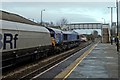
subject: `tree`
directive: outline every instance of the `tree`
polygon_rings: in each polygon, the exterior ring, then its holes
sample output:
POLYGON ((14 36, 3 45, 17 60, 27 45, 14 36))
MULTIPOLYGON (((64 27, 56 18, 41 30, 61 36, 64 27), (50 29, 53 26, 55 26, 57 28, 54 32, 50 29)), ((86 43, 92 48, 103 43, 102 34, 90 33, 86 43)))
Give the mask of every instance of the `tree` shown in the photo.
POLYGON ((49 26, 55 26, 53 22, 51 21, 49 24, 49 26))
POLYGON ((63 18, 59 20, 56 24, 56 25, 61 27, 69 22, 68 21, 66 18, 63 18))
POLYGON ((98 31, 94 30, 93 33, 93 35, 96 39, 98 36, 98 31))

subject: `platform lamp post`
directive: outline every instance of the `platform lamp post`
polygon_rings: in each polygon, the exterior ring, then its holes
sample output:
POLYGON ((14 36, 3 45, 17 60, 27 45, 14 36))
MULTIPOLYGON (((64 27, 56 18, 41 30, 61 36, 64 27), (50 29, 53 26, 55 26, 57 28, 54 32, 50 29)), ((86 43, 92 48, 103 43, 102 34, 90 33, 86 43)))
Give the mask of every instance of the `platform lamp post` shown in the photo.
POLYGON ((116 7, 117 11, 116 9, 117 15, 117 50, 119 53, 119 32, 118 34, 119 30, 118 17, 118 0, 116 0, 116 7))
POLYGON ((111 46, 113 43, 113 39, 112 41, 113 35, 113 30, 112 29, 114 28, 112 28, 113 16, 113 8, 117 8, 115 7, 107 7, 110 8, 111 12, 111 46))
POLYGON ((44 9, 42 10, 41 11, 41 26, 42 24, 42 12, 46 10, 44 9))

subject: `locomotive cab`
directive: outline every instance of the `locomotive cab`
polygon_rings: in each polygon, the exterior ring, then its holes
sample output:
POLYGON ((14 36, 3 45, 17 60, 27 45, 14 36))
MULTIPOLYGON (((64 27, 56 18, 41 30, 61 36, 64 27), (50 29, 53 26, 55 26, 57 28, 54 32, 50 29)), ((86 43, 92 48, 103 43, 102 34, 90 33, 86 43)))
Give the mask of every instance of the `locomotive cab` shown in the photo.
POLYGON ((56 46, 61 44, 62 42, 62 31, 58 29, 51 28, 45 27, 50 31, 51 39, 52 37, 52 42, 55 40, 55 44, 56 46), (54 40, 53 39, 54 37, 54 40))

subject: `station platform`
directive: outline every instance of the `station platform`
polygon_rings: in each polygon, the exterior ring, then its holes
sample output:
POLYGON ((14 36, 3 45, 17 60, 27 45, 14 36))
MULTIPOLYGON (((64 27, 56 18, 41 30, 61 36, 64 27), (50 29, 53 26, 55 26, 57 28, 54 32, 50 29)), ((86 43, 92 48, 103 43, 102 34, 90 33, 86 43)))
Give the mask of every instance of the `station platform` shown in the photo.
POLYGON ((116 50, 116 46, 114 45, 103 43, 97 43, 88 50, 80 57, 75 61, 68 67, 62 72, 55 77, 56 78, 65 78, 67 80, 67 79, 69 80, 71 78, 79 79, 80 78, 111 78, 118 79, 119 77, 119 72, 118 65, 119 67, 118 63, 119 63, 118 57, 120 53, 119 54, 116 50))

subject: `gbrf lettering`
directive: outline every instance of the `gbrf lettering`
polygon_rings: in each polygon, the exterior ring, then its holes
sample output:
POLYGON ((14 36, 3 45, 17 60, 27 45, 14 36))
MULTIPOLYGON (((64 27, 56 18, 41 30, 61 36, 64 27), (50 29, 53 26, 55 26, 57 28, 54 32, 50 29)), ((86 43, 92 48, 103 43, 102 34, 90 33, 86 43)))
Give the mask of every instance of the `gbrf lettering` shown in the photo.
POLYGON ((18 39, 18 34, 15 34, 14 36, 10 33, 4 33, 3 37, 4 35, 4 40, 1 34, 0 35, 0 50, 3 46, 3 49, 6 49, 7 45, 9 45, 10 49, 16 48, 16 42, 18 39), (2 41, 3 39, 3 43, 2 41))

